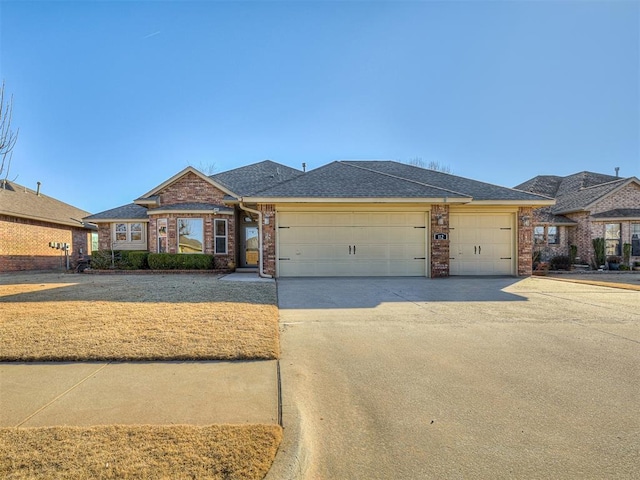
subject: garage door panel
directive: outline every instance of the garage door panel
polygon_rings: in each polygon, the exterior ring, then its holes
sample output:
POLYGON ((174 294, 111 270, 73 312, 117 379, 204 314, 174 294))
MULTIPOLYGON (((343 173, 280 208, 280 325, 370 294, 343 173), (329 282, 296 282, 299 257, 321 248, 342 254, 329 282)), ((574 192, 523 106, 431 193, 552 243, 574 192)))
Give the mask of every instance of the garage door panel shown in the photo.
POLYGON ((341 276, 410 275, 425 276, 425 212, 307 212, 283 212, 279 215, 278 244, 278 271, 280 276, 341 276))

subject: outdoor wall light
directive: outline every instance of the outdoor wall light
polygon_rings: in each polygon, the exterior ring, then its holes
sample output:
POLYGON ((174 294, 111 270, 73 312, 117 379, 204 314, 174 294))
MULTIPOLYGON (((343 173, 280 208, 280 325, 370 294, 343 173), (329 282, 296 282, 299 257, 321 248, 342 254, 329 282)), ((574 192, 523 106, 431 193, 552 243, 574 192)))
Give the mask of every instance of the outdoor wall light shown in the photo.
POLYGON ((525 215, 522 217, 522 221, 523 225, 527 227, 530 226, 530 220, 531 220, 529 215, 525 215))

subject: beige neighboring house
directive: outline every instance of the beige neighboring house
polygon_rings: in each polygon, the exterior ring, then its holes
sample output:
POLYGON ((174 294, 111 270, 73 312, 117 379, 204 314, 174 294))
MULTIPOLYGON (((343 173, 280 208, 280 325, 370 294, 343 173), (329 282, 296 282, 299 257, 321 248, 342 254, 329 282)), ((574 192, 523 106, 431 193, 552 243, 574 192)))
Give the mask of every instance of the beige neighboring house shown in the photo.
POLYGON ((640 260, 640 180, 635 177, 624 178, 585 171, 563 177, 548 175, 537 176, 515 187, 519 190, 544 195, 556 199, 555 205, 537 209, 534 213, 534 249, 542 254, 541 260, 546 261, 556 255, 569 255, 570 245, 576 245, 578 261, 589 265, 594 260, 593 238, 605 238, 606 256, 622 256, 624 244, 631 244, 631 262, 640 260))
POLYGON ((216 268, 226 268, 231 261, 239 267, 253 268, 262 275, 280 277, 315 276, 411 276, 444 277, 451 275, 504 275, 519 276, 532 274, 533 209, 553 205, 555 201, 547 197, 392 161, 335 161, 306 173, 268 160, 209 176, 189 166, 136 199, 133 203, 88 216, 84 220, 99 225, 99 249, 142 250, 152 252, 212 254, 216 268))
POLYGON ((74 266, 80 257, 91 253, 92 233, 97 238, 96 227, 83 223, 82 218, 89 214, 85 211, 45 195, 37 189, 33 190, 13 182, 2 180, 0 184, 0 272, 35 270, 66 269, 66 256, 68 252, 70 268, 74 266), (51 247, 50 242, 60 248, 51 247), (65 244, 69 246, 65 253, 65 244))

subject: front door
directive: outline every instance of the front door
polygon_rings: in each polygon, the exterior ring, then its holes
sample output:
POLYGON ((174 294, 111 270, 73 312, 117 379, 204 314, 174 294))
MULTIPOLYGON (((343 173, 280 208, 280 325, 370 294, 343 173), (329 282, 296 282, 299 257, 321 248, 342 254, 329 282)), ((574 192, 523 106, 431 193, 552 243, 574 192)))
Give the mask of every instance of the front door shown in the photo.
POLYGON ((241 258, 241 267, 257 267, 259 260, 259 250, 258 227, 255 225, 245 225, 243 228, 241 258))

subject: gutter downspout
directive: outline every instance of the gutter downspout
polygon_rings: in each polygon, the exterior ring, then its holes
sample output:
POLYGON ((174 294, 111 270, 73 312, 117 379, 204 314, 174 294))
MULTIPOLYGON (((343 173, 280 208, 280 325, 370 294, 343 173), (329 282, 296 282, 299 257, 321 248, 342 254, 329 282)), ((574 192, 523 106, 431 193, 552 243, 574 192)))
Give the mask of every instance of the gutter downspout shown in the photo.
POLYGON ((263 221, 262 212, 248 207, 241 201, 239 204, 240 208, 251 213, 257 214, 259 219, 258 223, 259 231, 259 276, 263 278, 273 278, 273 276, 265 273, 263 263, 263 238, 262 223, 263 221))

